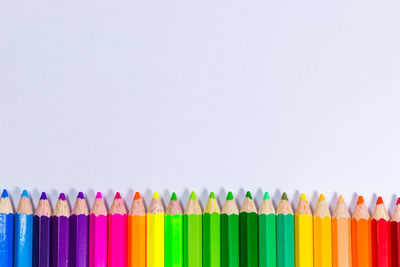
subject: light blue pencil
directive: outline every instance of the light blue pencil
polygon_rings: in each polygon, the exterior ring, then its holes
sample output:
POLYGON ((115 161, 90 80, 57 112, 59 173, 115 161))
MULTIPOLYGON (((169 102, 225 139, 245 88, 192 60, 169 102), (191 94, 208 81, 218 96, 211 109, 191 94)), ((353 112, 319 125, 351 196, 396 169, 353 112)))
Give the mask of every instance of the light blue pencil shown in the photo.
POLYGON ((21 195, 21 199, 19 204, 15 215, 15 219, 14 258, 14 267, 32 267, 32 255, 33 233, 33 208, 29 198, 28 192, 25 189, 21 195))
POLYGON ((13 241, 14 235, 13 237, 14 231, 14 215, 10 199, 7 190, 4 189, 2 195, 0 199, 0 266, 5 267, 13 267, 13 241))

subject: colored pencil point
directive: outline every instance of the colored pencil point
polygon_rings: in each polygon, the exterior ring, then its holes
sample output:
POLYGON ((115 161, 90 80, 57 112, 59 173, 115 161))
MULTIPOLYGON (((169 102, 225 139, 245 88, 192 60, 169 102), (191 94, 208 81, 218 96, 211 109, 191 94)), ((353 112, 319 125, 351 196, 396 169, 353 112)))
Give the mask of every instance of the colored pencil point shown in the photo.
POLYGON ((372 217, 371 226, 371 233, 372 255, 372 266, 387 267, 392 267, 391 242, 391 230, 390 219, 382 199, 383 198, 379 197, 378 198, 375 209, 372 217))
POLYGON ((183 267, 183 221, 182 210, 175 192, 173 192, 171 196, 170 201, 165 214, 165 267, 183 267))
POLYGON ((25 189, 22 193, 20 201, 15 215, 15 219, 14 254, 14 267, 21 267, 32 266, 33 252, 33 208, 28 193, 25 189))
POLYGON ((295 263, 294 262, 294 216, 293 211, 291 207, 286 193, 283 193, 276 213, 277 215, 277 267, 293 267, 295 263))
POLYGON ((131 208, 129 212, 128 219, 128 226, 127 253, 127 267, 146 267, 146 214, 144 204, 141 196, 139 192, 136 192, 133 200, 131 208))
POLYGON ((33 267, 51 266, 50 258, 51 248, 51 218, 52 214, 50 204, 47 197, 46 193, 42 192, 41 196, 34 215, 33 220, 33 267))
POLYGON ((107 210, 101 193, 98 192, 90 213, 89 220, 89 267, 107 267, 107 210))
POLYGON ((221 236, 220 232, 221 230, 220 213, 220 209, 217 200, 216 200, 214 192, 211 192, 208 199, 205 210, 203 214, 203 267, 220 267, 221 263, 221 236))
POLYGON ((147 267, 164 267, 164 209, 161 201, 159 196, 157 192, 155 192, 147 213, 146 230, 147 233, 146 238, 147 249, 146 253, 147 261, 147 267))
POLYGON ((13 243, 14 235, 13 237, 14 229, 14 214, 12 206, 7 190, 4 189, 1 196, 0 201, 0 266, 9 267, 13 266, 13 243))
POLYGON ((296 267, 303 267, 314 266, 313 257, 314 257, 313 246, 313 219, 310 207, 305 194, 301 194, 296 211, 295 216, 295 255, 296 267))
POLYGON ((359 196, 352 219, 351 228, 352 226, 352 251, 353 267, 372 267, 371 248, 371 219, 367 208, 365 204, 362 196, 359 196))
POLYGON ((117 192, 109 212, 108 217, 108 267, 126 267, 127 254, 127 213, 126 209, 119 192, 117 192))
POLYGON ((352 267, 351 241, 351 217, 344 201, 343 197, 340 195, 338 199, 336 208, 332 216, 332 259, 333 267, 352 267))
POLYGON ((232 192, 229 192, 222 210, 221 217, 221 267, 238 267, 240 263, 239 262, 239 211, 233 196, 232 192))
POLYGON ((331 215, 324 196, 325 195, 321 194, 318 201, 314 214, 314 267, 319 267, 332 266, 332 252, 331 229, 331 215))
POLYGON ((87 267, 89 262, 89 239, 89 212, 88 208, 83 192, 79 192, 76 200, 75 205, 70 218, 70 225, 71 247, 71 257, 70 267, 87 267))
POLYGON ((240 252, 240 267, 254 267, 258 265, 258 246, 257 242, 258 236, 257 232, 258 226, 258 217, 257 212, 251 193, 248 191, 242 205, 239 216, 240 252))
POLYGON ((68 203, 67 203, 65 194, 61 193, 53 213, 51 220, 51 232, 52 230, 51 239, 52 248, 51 251, 51 261, 53 267, 69 267, 70 247, 70 209, 68 203))
POLYGON ((184 224, 184 258, 183 256, 184 263, 184 267, 202 267, 202 211, 197 198, 196 193, 192 192, 186 207, 183 218, 184 224))
POLYGON ((274 206, 267 191, 265 193, 258 214, 258 228, 259 258, 259 267, 265 267, 276 266, 276 218, 274 206))

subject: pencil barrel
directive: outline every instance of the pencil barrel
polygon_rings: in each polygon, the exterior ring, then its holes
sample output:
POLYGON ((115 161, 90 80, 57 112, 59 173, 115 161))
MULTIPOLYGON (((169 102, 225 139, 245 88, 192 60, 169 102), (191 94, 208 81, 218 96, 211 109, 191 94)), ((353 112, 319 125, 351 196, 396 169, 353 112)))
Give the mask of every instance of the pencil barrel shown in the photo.
POLYGON ((187 215, 183 215, 184 227, 184 267, 202 267, 202 214, 193 214, 187 215))
POLYGON ((12 267, 13 265, 13 251, 14 241, 13 243, 14 237, 14 214, 10 213, 11 214, 0 213, 0 266, 8 267, 12 267))
POLYGON ((351 237, 351 218, 332 218, 332 259, 333 267, 352 267, 351 237))
POLYGON ((128 216, 127 241, 127 267, 146 267, 146 216, 128 216))
POLYGON ((258 217, 257 213, 253 213, 241 212, 239 215, 239 225, 240 231, 239 229, 240 239, 240 267, 256 267, 258 264, 258 236, 257 232, 258 224, 258 217))
POLYGON ((400 267, 400 222, 394 221, 392 221, 391 224, 391 239, 392 259, 392 266, 395 267, 400 267))
POLYGON ((259 254, 259 267, 276 267, 276 218, 275 214, 260 214, 258 220, 258 233, 259 251, 258 256, 259 254))
POLYGON ((127 215, 115 214, 109 214, 108 217, 108 267, 126 267, 126 261, 127 229, 127 215))
POLYGON ((314 217, 314 267, 332 267, 332 252, 331 229, 331 218, 326 216, 322 218, 317 216, 318 217, 314 217))
POLYGON ((33 267, 50 267, 51 265, 50 261, 51 243, 51 218, 46 216, 34 216, 33 221, 33 267))
POLYGON ((147 233, 147 241, 146 239, 147 247, 147 267, 164 267, 164 213, 159 213, 155 214, 149 213, 147 216, 147 225, 146 229, 147 233))
POLYGON ((353 267, 372 267, 371 250, 371 221, 369 218, 368 220, 364 219, 357 220, 353 218, 352 221, 352 251, 353 267))
POLYGON ((83 214, 77 215, 72 214, 70 218, 70 225, 71 247, 71 267, 88 267, 88 255, 89 245, 88 241, 89 235, 88 229, 89 223, 88 216, 83 214))
POLYGON ((391 244, 390 242, 391 238, 391 226, 389 221, 383 219, 377 220, 373 219, 371 222, 371 233, 372 255, 372 267, 392 267, 391 244))
POLYGON ((309 215, 305 214, 299 215, 295 214, 295 262, 296 267, 308 267, 314 265, 313 260, 314 255, 313 246, 313 217, 309 215))
POLYGON ((107 216, 103 215, 99 215, 91 214, 89 217, 89 267, 107 267, 107 216))
POLYGON ((276 216, 277 224, 277 267, 294 267, 294 216, 291 214, 279 214, 276 216))
POLYGON ((229 214, 221 214, 221 267, 239 267, 239 215, 235 214, 227 215, 229 214))
POLYGON ((204 213, 203 216, 203 267, 220 267, 221 263, 221 233, 220 235, 221 227, 220 213, 204 213))
POLYGON ((52 267, 69 267, 70 247, 70 218, 63 216, 57 217, 59 216, 52 216, 51 221, 51 232, 52 230, 51 239, 52 246, 51 251, 51 257, 52 267))
POLYGON ((176 214, 174 215, 165 215, 165 267, 183 267, 183 216, 180 214, 176 214))
POLYGON ((32 247, 33 243, 33 215, 21 214, 15 214, 15 227, 14 232, 15 230, 14 241, 14 267, 23 267, 32 266, 32 255, 33 251, 32 247))

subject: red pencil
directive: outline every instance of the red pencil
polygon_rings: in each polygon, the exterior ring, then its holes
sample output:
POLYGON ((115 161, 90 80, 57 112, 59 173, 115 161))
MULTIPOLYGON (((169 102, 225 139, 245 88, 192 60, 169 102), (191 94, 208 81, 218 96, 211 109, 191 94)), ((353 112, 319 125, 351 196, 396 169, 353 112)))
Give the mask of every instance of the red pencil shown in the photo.
POLYGON ((371 222, 371 232, 372 254, 372 267, 392 267, 391 262, 391 228, 390 219, 383 202, 382 198, 378 196, 378 198, 371 222))
POLYGON ((398 198, 394 212, 392 218, 391 225, 391 229, 392 259, 392 266, 395 267, 400 267, 400 215, 400 198, 398 198))

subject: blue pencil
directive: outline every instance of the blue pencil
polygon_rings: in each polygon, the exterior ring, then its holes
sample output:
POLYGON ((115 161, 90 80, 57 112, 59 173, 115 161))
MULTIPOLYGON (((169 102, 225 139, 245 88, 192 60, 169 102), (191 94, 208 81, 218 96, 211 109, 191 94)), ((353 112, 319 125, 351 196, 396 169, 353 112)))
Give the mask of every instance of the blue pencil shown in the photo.
POLYGON ((21 196, 21 199, 19 204, 15 215, 15 219, 14 258, 14 267, 32 267, 32 254, 33 232, 33 208, 29 198, 28 191, 24 190, 21 196))
POLYGON ((7 190, 3 190, 2 195, 0 199, 0 266, 5 267, 13 267, 13 245, 14 219, 14 215, 10 199, 7 190))

